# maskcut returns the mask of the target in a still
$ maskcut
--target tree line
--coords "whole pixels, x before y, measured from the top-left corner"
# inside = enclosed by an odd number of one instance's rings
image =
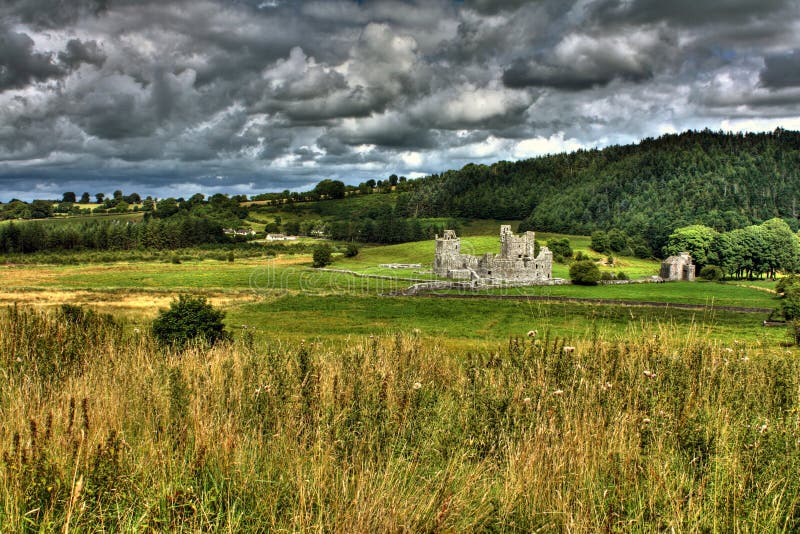
[[[223,231],[223,226],[219,223],[205,218],[187,215],[165,219],[149,219],[138,222],[115,220],[52,223],[44,222],[10,222],[0,226],[0,253],[30,253],[42,251],[104,250],[160,249],[175,249],[210,243],[226,243],[230,241]]]
[[[692,225],[676,229],[668,238],[668,242],[663,251],[664,256],[675,255],[683,251],[690,252],[699,271],[708,266],[717,266],[726,278],[737,278],[774,277],[778,272],[793,273],[800,271],[800,241],[787,223],[781,219],[775,218],[758,225],[752,225],[724,232],[718,232],[713,228],[703,225]]]
[[[694,224],[701,224],[725,232],[778,217],[784,219],[794,231],[798,229],[798,200],[800,196],[800,133],[778,129],[770,133],[734,134],[708,131],[693,131],[644,140],[639,144],[553,155],[515,162],[502,161],[491,165],[468,164],[462,169],[449,171],[417,180],[410,199],[414,212],[422,216],[511,219],[524,219],[519,229],[590,235],[593,231],[617,229],[647,246],[653,255],[660,255],[673,229]]]

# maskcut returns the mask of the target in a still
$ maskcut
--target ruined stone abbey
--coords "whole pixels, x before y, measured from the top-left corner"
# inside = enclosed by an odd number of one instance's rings
[[[515,236],[509,225],[502,225],[500,229],[500,240],[501,246],[499,254],[487,253],[481,256],[462,254],[460,248],[460,240],[453,230],[445,230],[443,237],[436,236],[436,245],[433,271],[436,275],[453,279],[470,280],[491,280],[521,282],[543,282],[551,279],[553,255],[547,247],[541,247],[538,255],[534,256],[534,232],[528,231],[523,235]]]

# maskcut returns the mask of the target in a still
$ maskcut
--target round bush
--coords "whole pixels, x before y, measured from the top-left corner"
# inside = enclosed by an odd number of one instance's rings
[[[590,260],[581,260],[573,263],[570,267],[569,272],[572,283],[580,285],[596,285],[601,276],[600,271],[596,264]]]
[[[722,269],[718,266],[714,265],[706,265],[701,269],[700,273],[700,277],[706,280],[713,281],[720,281],[723,277],[723,273]]]
[[[216,309],[201,296],[184,295],[179,296],[177,300],[172,301],[168,310],[162,310],[152,324],[152,332],[159,344],[180,349],[185,348],[188,343],[195,341],[202,341],[212,345],[219,341],[230,340],[230,334],[225,330],[222,320],[225,314],[221,311]]]
[[[329,244],[321,244],[316,246],[313,250],[312,257],[313,261],[312,265],[316,268],[324,267],[332,263],[332,250]]]
[[[345,254],[344,252],[345,257],[353,257],[357,256],[359,252],[359,248],[358,247],[355,243],[351,242],[350,242],[346,244]]]

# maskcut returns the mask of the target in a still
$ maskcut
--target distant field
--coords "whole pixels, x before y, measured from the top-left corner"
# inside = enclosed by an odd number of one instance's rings
[[[0,224],[7,224],[11,222],[17,223],[24,222],[31,222],[51,224],[79,223],[88,221],[107,220],[136,221],[142,220],[145,212],[127,212],[125,213],[99,214],[81,215],[58,215],[53,217],[42,219],[8,220],[0,221]]]
[[[31,303],[48,307],[65,301],[123,313],[144,326],[179,292],[203,293],[228,312],[227,322],[235,329],[247,324],[261,338],[346,340],[350,336],[416,331],[455,350],[496,344],[534,329],[567,338],[585,337],[597,331],[606,336],[627,336],[644,328],[657,330],[669,326],[684,335],[700,335],[726,343],[738,338],[771,346],[787,341],[785,328],[761,328],[764,315],[720,311],[718,307],[776,308],[780,303],[771,291],[775,282],[633,284],[587,287],[565,285],[491,290],[487,293],[696,304],[707,308],[697,311],[666,308],[561,302],[436,299],[427,297],[401,298],[380,296],[411,285],[401,278],[432,279],[433,240],[385,246],[364,246],[355,258],[336,257],[332,268],[351,270],[364,274],[390,277],[385,279],[310,269],[311,257],[309,253],[281,254],[276,257],[237,257],[233,263],[216,259],[185,259],[181,263],[147,260],[88,263],[72,265],[0,265],[0,303]],[[463,227],[462,252],[478,255],[499,250],[499,221],[477,221]],[[659,265],[656,261],[620,257],[614,266],[601,265],[602,271],[625,271],[632,279],[657,274]],[[573,247],[601,260],[606,258],[589,250],[587,236],[569,236]],[[422,268],[395,270],[378,267],[386,263],[420,263]],[[568,278],[568,266],[555,264],[554,276]],[[537,233],[540,242],[562,236]],[[491,230],[491,235],[470,235]]]
[[[228,312],[227,322],[235,329],[247,324],[261,338],[344,340],[353,335],[386,334],[416,330],[454,349],[497,344],[533,329],[567,338],[584,337],[596,331],[606,336],[626,336],[645,327],[658,330],[661,325],[673,327],[683,335],[701,335],[724,342],[741,339],[773,346],[786,340],[785,328],[761,328],[762,315],[725,312],[713,309],[720,306],[775,307],[778,303],[774,296],[762,290],[733,284],[691,283],[648,284],[592,287],[563,286],[510,289],[505,293],[700,304],[709,309],[696,311],[660,308],[531,301],[459,300],[422,297],[408,298],[379,296],[409,286],[409,282],[358,277],[309,269],[310,256],[301,254],[271,258],[252,258],[227,261],[146,262],[53,266],[0,266],[0,276],[5,282],[0,303],[54,305],[60,302],[84,303],[101,310],[122,311],[144,326],[180,292],[197,292],[208,295]],[[385,249],[403,247],[411,256],[422,244],[405,244],[392,247],[375,247],[373,260],[392,258]]]

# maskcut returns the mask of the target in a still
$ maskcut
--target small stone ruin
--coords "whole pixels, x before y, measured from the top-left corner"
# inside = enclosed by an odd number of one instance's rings
[[[687,252],[683,252],[675,256],[671,256],[667,258],[662,262],[660,272],[660,279],[667,281],[695,281],[695,266],[691,257]]]

